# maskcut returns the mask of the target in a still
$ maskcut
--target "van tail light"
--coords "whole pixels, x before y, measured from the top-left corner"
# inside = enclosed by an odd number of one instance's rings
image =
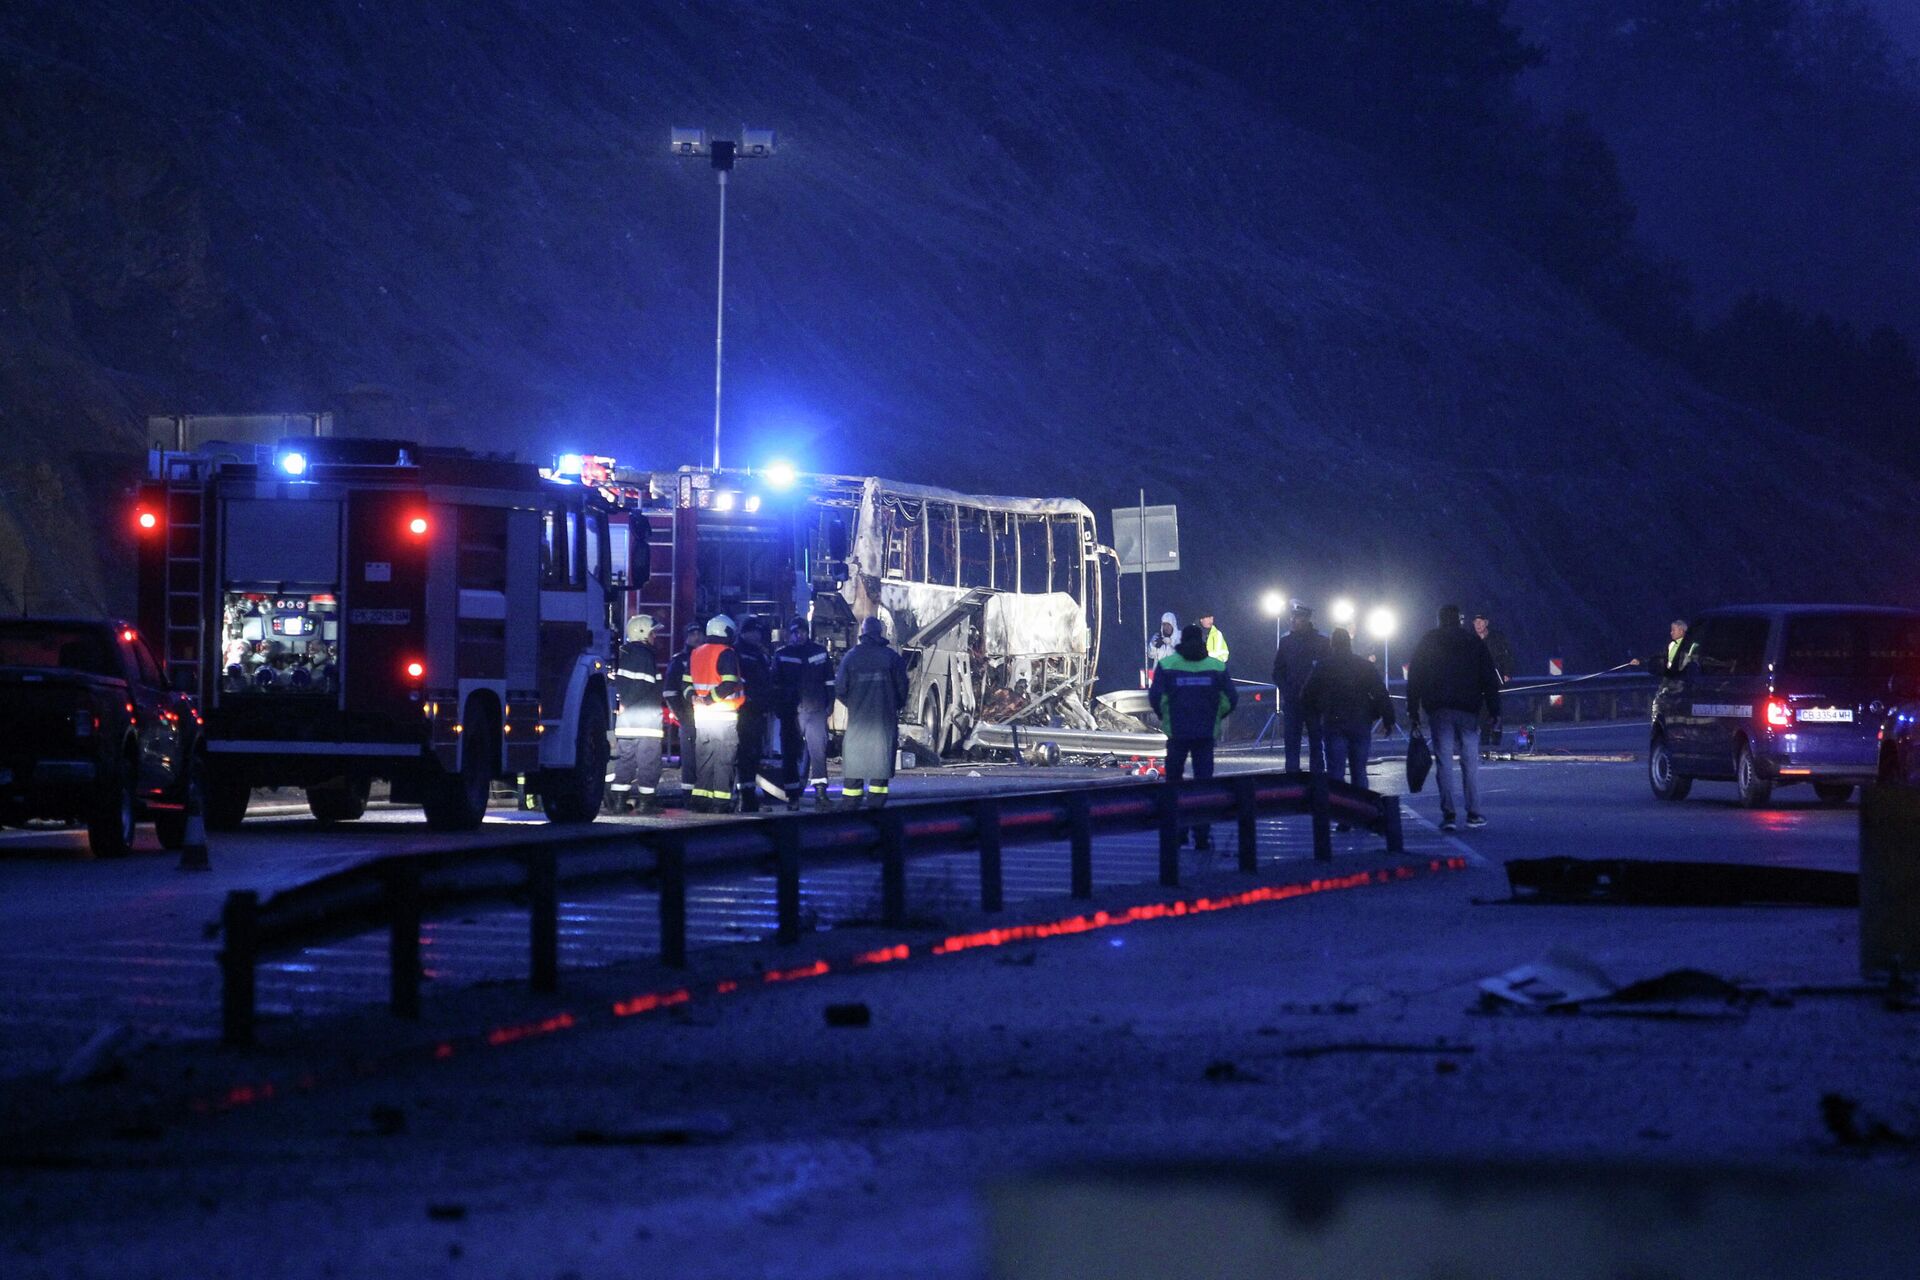
[[[1793,712],[1786,700],[1778,697],[1769,697],[1765,705],[1765,716],[1767,724],[1771,727],[1782,728],[1791,726],[1793,722]]]

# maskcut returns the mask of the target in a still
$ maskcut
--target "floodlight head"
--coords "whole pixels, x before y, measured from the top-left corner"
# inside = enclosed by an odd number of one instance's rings
[[[1284,612],[1287,606],[1285,594],[1277,590],[1270,590],[1262,594],[1260,603],[1262,611],[1268,616],[1277,618]]]
[[[1354,621],[1357,611],[1356,604],[1349,598],[1339,598],[1332,602],[1329,609],[1330,616],[1335,625],[1344,627],[1349,625]]]
[[[1397,627],[1397,618],[1391,609],[1383,605],[1374,607],[1367,615],[1365,623],[1369,636],[1377,640],[1386,640],[1393,635]]]
[[[775,131],[770,129],[756,129],[743,125],[737,152],[741,157],[764,158],[774,154],[776,147]]]
[[[670,138],[670,147],[674,154],[685,156],[702,156],[708,154],[708,138],[705,130],[697,128],[672,127]]]

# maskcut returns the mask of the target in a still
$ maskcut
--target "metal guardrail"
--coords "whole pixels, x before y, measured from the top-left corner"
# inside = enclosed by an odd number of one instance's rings
[[[223,907],[223,1039],[230,1044],[252,1044],[256,1023],[255,969],[263,958],[383,928],[389,932],[390,1010],[398,1016],[419,1016],[421,979],[420,930],[426,917],[478,902],[526,903],[529,913],[530,985],[538,993],[558,989],[558,888],[637,880],[658,887],[662,962],[670,966],[686,965],[688,879],[770,866],[776,878],[777,942],[790,945],[800,939],[801,868],[879,860],[883,925],[899,928],[907,923],[906,864],[909,855],[977,849],[982,911],[1003,908],[1002,846],[1007,842],[1068,840],[1070,848],[1070,896],[1084,900],[1093,894],[1092,837],[1099,832],[1158,829],[1158,883],[1172,888],[1180,883],[1179,847],[1186,828],[1217,820],[1238,822],[1238,869],[1257,871],[1257,815],[1277,812],[1311,817],[1315,860],[1332,860],[1331,824],[1337,819],[1381,832],[1391,853],[1403,850],[1399,800],[1319,775],[1262,772],[1230,775],[1203,782],[1107,784],[997,796],[901,803],[884,809],[788,815],[680,828],[583,828],[543,838],[380,857],[262,898],[252,890],[231,891]]]

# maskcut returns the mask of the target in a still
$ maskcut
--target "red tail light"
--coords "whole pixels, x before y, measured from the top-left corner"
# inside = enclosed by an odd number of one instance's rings
[[[418,660],[409,660],[404,667],[404,671],[408,679],[417,682],[421,681],[424,676],[424,664]]]
[[[408,533],[417,538],[424,537],[429,531],[431,522],[423,515],[414,515],[407,520],[406,527]]]
[[[137,510],[135,517],[136,528],[143,533],[149,533],[155,531],[160,525],[160,516],[152,508],[142,507]]]
[[[1765,715],[1767,724],[1772,727],[1790,727],[1793,722],[1792,709],[1785,699],[1771,696],[1766,702]]]

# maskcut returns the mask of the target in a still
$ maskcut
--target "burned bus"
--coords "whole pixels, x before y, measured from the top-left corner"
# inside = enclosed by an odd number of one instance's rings
[[[628,610],[651,613],[662,626],[655,639],[663,660],[686,628],[718,614],[809,619],[815,638],[837,654],[852,644],[864,617],[879,616],[908,662],[911,682],[905,735],[933,753],[950,752],[976,725],[1046,708],[1071,727],[1093,727],[1089,704],[1101,632],[1100,546],[1092,510],[1075,499],[977,495],[871,477],[689,468],[668,472],[637,471],[592,458],[561,461],[647,519],[650,573],[633,575],[645,584],[629,595]]]

